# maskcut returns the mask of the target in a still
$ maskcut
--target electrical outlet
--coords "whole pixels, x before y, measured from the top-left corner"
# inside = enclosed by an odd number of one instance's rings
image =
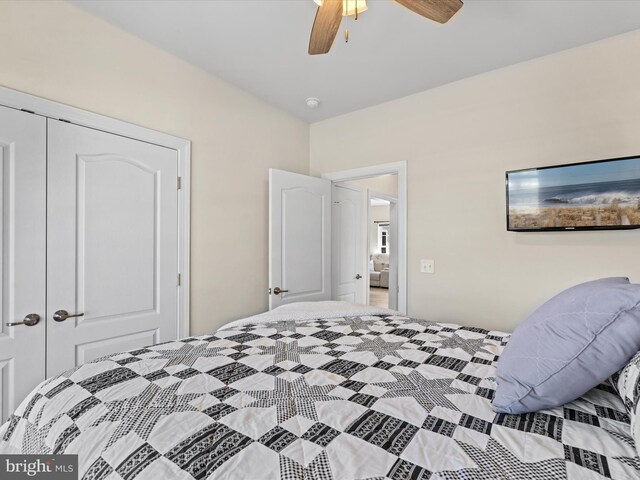
[[[431,274],[435,273],[435,269],[434,260],[432,259],[422,259],[420,262],[420,272],[423,273]]]

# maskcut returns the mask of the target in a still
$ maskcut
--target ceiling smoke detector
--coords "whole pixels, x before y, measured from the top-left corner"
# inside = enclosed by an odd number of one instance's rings
[[[306,104],[310,109],[314,109],[318,108],[320,104],[320,100],[318,98],[314,97],[310,97],[305,100]]]

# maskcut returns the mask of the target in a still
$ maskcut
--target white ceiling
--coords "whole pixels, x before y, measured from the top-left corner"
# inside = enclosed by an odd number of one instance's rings
[[[369,0],[369,8],[356,23],[351,18],[344,22],[330,53],[322,56],[307,55],[308,40],[316,9],[312,0],[170,0],[158,1],[136,0],[70,0],[76,5],[144,39],[309,122],[313,122],[404,96],[478,74],[640,28],[640,0],[466,0],[462,9],[448,24],[440,25],[417,15],[390,0]],[[304,100],[311,96],[318,97],[322,103],[316,111],[308,109]],[[350,28],[350,42],[345,44],[341,35],[346,22]]]

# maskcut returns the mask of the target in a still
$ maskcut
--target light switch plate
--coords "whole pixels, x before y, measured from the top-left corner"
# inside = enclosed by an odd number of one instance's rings
[[[422,259],[420,262],[420,272],[423,273],[433,274],[435,271],[434,259]]]

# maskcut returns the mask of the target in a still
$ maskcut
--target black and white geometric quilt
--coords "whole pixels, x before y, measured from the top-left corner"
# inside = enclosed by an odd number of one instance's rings
[[[119,354],[83,365],[41,384],[0,429],[0,453],[78,453],[82,479],[150,479],[281,479],[286,480],[343,479],[441,479],[445,480],[498,479],[639,479],[640,467],[624,404],[612,388],[604,384],[564,407],[523,415],[495,414],[491,409],[497,360],[509,336],[505,333],[397,317],[361,317],[251,324],[221,330],[212,335],[193,337]]]

